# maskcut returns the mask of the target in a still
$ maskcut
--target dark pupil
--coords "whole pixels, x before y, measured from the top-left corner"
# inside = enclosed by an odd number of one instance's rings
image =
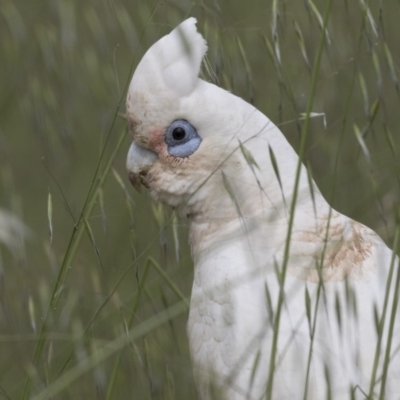
[[[172,133],[172,136],[174,140],[179,141],[185,138],[185,130],[183,128],[179,127],[178,127],[174,129]]]

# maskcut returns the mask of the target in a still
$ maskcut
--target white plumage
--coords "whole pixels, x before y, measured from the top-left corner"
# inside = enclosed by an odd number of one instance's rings
[[[268,391],[269,372],[273,367],[272,399],[302,399],[306,391],[308,399],[323,399],[330,393],[332,399],[364,399],[369,392],[378,337],[376,319],[381,317],[386,293],[389,293],[387,313],[383,331],[375,383],[371,392],[377,398],[381,392],[382,374],[397,276],[398,260],[372,230],[332,210],[313,183],[314,203],[305,167],[301,172],[284,287],[275,366],[270,365],[273,337],[278,305],[288,223],[298,157],[281,132],[269,119],[248,103],[216,86],[198,78],[201,61],[207,49],[206,42],[196,30],[196,19],[190,18],[152,46],[140,62],[130,84],[127,101],[127,113],[133,140],[128,156],[127,167],[131,181],[136,186],[144,184],[155,198],[177,209],[189,219],[190,241],[195,269],[188,329],[188,334],[197,387],[201,399],[211,399],[214,390],[221,390],[226,399],[262,399]],[[384,398],[400,399],[400,326],[397,318],[394,323]],[[280,182],[273,167],[269,147],[275,156],[279,168]],[[395,270],[388,291],[386,287],[391,264]],[[313,340],[310,333],[315,325]]]

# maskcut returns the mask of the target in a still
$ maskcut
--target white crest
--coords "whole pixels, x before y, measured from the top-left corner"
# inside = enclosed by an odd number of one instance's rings
[[[179,96],[186,96],[192,92],[197,82],[202,60],[207,50],[207,45],[205,40],[196,30],[196,18],[189,18],[176,27],[171,33],[165,36],[157,42],[148,50],[137,68],[131,83],[129,92],[143,88],[155,88],[155,85],[162,85],[173,91]]]

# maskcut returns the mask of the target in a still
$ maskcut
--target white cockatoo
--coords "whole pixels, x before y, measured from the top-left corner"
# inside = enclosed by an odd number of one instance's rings
[[[194,264],[194,282],[187,330],[196,385],[201,400],[214,398],[215,392],[227,399],[333,399],[400,398],[400,323],[396,317],[398,258],[372,230],[332,209],[302,167],[295,203],[293,225],[289,224],[298,156],[277,127],[256,108],[230,93],[197,77],[207,49],[206,41],[196,30],[196,19],[189,18],[150,48],[137,67],[130,84],[127,99],[127,117],[133,141],[128,154],[127,168],[132,185],[147,187],[154,198],[178,210],[189,222],[189,238]]]

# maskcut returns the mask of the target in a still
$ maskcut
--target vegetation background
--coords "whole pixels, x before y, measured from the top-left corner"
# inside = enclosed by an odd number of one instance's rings
[[[153,202],[147,192],[135,193],[127,180],[124,164],[130,141],[125,128],[125,90],[135,67],[147,49],[186,17],[194,15],[210,46],[203,76],[252,103],[279,126],[293,146],[298,150],[302,120],[310,93],[311,71],[321,33],[322,19],[328,1],[229,0],[161,1],[135,0],[35,0],[2,0],[0,4],[0,206],[20,216],[31,232],[16,252],[0,246],[0,399],[196,399],[185,330],[192,277],[192,264],[186,238],[186,220],[177,219],[169,210]],[[378,231],[388,244],[392,242],[400,196],[400,91],[399,0],[335,0],[330,14],[324,52],[319,73],[305,160],[324,195],[336,209]]]

